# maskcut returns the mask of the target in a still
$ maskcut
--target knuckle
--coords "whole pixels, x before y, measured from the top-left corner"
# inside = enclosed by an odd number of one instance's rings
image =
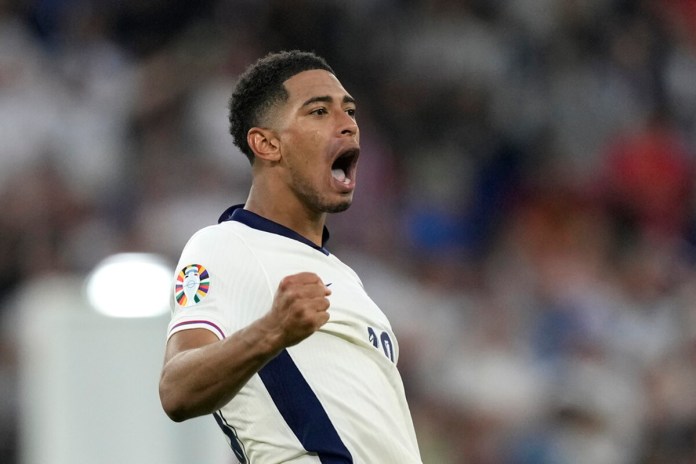
[[[279,288],[283,290],[286,290],[294,286],[294,277],[292,276],[286,276],[281,279],[281,280],[279,284]]]
[[[285,288],[284,294],[287,299],[292,302],[293,301],[297,300],[298,296],[298,294],[297,289],[291,286],[286,289]]]

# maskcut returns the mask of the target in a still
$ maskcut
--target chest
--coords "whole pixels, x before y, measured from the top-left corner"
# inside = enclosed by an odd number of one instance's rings
[[[314,272],[331,289],[329,313],[330,321],[322,327],[321,332],[338,337],[353,344],[362,346],[369,350],[377,350],[393,362],[398,356],[397,344],[387,317],[366,292],[359,278],[352,269],[333,255],[327,255],[303,244],[297,244],[287,241],[291,243],[279,243],[274,246],[266,246],[257,256],[266,276],[271,289],[276,289],[281,280],[286,276],[302,272]]]
[[[317,274],[332,293],[329,297],[331,305],[329,309],[334,322],[372,324],[380,327],[388,325],[387,318],[366,292],[359,278],[352,269],[333,255],[327,255],[303,244],[287,243],[281,242],[272,247],[267,247],[258,253],[259,262],[264,269],[270,288],[275,289],[284,277],[301,272],[311,272]]]

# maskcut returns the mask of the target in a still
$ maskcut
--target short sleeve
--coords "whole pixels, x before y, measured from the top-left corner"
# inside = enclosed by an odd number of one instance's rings
[[[171,293],[171,320],[168,327],[168,337],[179,331],[196,328],[202,328],[212,331],[220,340],[229,335],[230,328],[225,316],[225,302],[227,295],[225,269],[224,261],[229,258],[219,251],[219,242],[222,238],[220,231],[215,230],[215,225],[201,230],[194,234],[184,247],[175,271]]]
[[[181,330],[200,328],[210,330],[221,340],[240,328],[234,315],[245,312],[237,306],[245,303],[239,302],[239,285],[245,281],[244,268],[254,267],[253,258],[241,239],[227,228],[218,225],[202,229],[192,236],[184,248],[176,268],[172,287],[171,308],[171,320],[168,327],[168,337]]]

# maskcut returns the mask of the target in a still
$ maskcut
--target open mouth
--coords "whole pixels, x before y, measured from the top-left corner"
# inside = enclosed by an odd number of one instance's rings
[[[355,169],[360,150],[356,148],[354,149],[350,149],[340,154],[331,167],[332,177],[338,181],[347,185],[349,185],[354,179]]]

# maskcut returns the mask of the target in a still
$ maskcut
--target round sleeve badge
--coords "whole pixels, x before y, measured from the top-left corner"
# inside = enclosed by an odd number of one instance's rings
[[[206,268],[198,264],[192,264],[184,267],[180,272],[177,277],[175,288],[175,299],[179,305],[185,307],[192,306],[200,302],[207,294],[209,290],[210,281],[210,277]]]

